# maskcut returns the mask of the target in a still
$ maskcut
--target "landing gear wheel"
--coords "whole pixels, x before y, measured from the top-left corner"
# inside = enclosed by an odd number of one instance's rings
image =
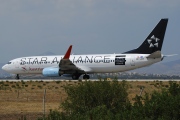
[[[83,79],[89,79],[90,77],[90,76],[85,74],[83,77]]]
[[[15,78],[15,79],[19,80],[20,78],[18,73]]]
[[[78,80],[80,76],[80,74],[73,74],[72,77],[73,80]]]

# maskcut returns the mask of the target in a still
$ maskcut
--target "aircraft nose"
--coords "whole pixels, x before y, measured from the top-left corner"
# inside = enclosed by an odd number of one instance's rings
[[[1,68],[4,70],[6,70],[6,65],[5,65]]]

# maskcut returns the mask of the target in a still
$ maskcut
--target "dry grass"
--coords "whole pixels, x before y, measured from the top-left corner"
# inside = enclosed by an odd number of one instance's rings
[[[0,82],[0,119],[24,119],[21,117],[26,116],[27,119],[34,119],[43,115],[43,101],[44,89],[46,89],[46,104],[45,108],[46,113],[48,113],[50,109],[59,109],[59,104],[65,100],[67,96],[62,86],[67,85],[79,84],[77,83],[79,82],[68,81],[64,81],[58,82],[60,81],[45,82],[39,81],[35,81],[23,82],[25,81],[17,82],[11,82],[3,81],[5,82]],[[142,95],[146,94],[145,93],[145,92],[150,93],[155,90],[161,90],[161,88],[167,88],[168,86],[168,82],[152,81],[128,81],[129,87],[128,94],[129,92],[129,99],[133,102],[132,100],[135,96],[140,94],[140,88],[144,86],[144,89]],[[19,117],[14,117],[17,116]]]
[[[157,81],[132,81],[130,82],[129,83],[129,91],[128,89],[129,98],[131,101],[132,102],[133,102],[132,99],[133,98],[137,95],[140,95],[141,90],[143,87],[142,96],[146,94],[144,93],[152,93],[154,91],[161,91],[162,88],[167,89],[167,87],[169,84],[168,80],[167,82]]]

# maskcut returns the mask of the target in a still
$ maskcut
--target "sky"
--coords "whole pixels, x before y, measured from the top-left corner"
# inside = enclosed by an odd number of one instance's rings
[[[138,47],[145,39],[160,20],[162,18],[169,18],[169,20],[163,45],[162,49],[162,53],[166,55],[175,53],[179,55],[165,59],[165,62],[180,59],[180,1],[178,0],[0,0],[0,63],[5,63],[12,59],[20,57],[39,55],[46,52],[52,52],[58,55],[63,55],[71,44],[73,46],[72,53],[77,54],[102,54],[121,53]]]

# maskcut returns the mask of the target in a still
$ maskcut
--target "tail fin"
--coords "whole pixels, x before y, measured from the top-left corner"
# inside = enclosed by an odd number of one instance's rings
[[[168,21],[168,19],[161,19],[160,21],[152,31],[142,44],[136,49],[135,49],[124,53],[128,54],[127,53],[131,54],[132,52],[132,54],[136,53],[143,54],[149,54],[153,53],[157,51],[161,51],[162,46],[163,42],[166,29]]]

